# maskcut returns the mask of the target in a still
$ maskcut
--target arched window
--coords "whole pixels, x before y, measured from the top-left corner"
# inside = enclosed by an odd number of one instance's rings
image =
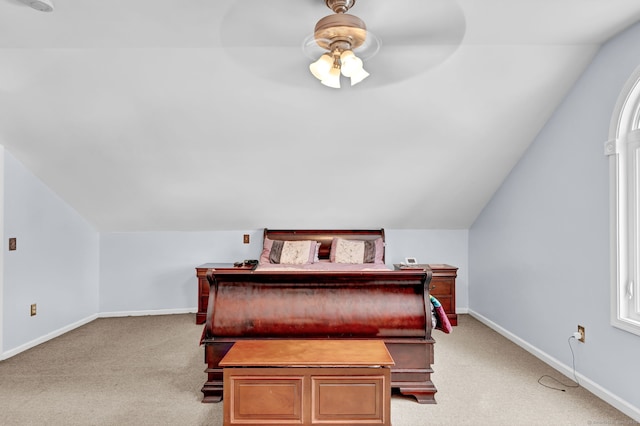
[[[605,144],[605,154],[609,156],[610,166],[611,210],[611,321],[612,325],[633,333],[640,335],[640,66],[633,74],[626,84],[618,99],[610,126],[609,139]]]

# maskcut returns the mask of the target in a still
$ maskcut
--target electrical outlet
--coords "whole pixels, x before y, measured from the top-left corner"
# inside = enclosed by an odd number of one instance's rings
[[[35,316],[37,313],[37,305],[35,304],[31,304],[30,309],[30,314],[31,316]]]
[[[244,234],[243,239],[243,243],[245,244],[249,244],[250,242],[250,235],[248,234]]]
[[[585,329],[583,326],[579,325],[578,326],[578,332],[580,335],[579,341],[584,343],[585,341]]]

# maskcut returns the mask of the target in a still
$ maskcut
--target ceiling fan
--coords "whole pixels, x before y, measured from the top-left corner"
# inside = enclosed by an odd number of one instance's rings
[[[326,86],[334,88],[340,88],[340,75],[349,78],[352,86],[361,82],[370,75],[364,68],[362,59],[364,55],[371,57],[377,53],[380,47],[380,41],[372,32],[368,31],[363,20],[354,15],[345,13],[354,5],[357,0],[325,0],[325,3],[335,14],[323,17],[316,24],[313,34],[305,39],[303,49],[312,59],[316,58],[308,53],[318,47],[324,50],[321,56],[314,62],[309,67],[312,74]],[[358,57],[354,52],[358,52]]]
[[[326,46],[316,42],[314,24],[331,28],[332,22],[344,19],[335,15],[353,16],[345,13],[354,6],[356,0],[242,0],[232,4],[223,18],[220,35],[223,46],[230,57],[254,74],[287,85],[303,87],[314,87],[312,76],[309,72],[309,59],[316,61],[327,51]],[[423,73],[443,62],[459,47],[465,35],[466,21],[461,8],[455,0],[404,0],[400,6],[392,0],[359,0],[356,6],[359,17],[347,18],[347,24],[357,29],[362,24],[361,32],[376,37],[365,37],[365,42],[351,51],[366,63],[366,69],[371,75],[362,86],[377,87],[396,83]],[[326,16],[326,6],[335,11],[333,15]],[[321,34],[320,39],[327,39],[327,34]]]

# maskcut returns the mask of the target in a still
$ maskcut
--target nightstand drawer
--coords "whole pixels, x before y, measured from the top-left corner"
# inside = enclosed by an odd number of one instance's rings
[[[448,278],[444,279],[437,277],[432,278],[430,285],[430,293],[434,295],[438,294],[441,295],[452,295],[452,290],[455,285],[455,281]]]

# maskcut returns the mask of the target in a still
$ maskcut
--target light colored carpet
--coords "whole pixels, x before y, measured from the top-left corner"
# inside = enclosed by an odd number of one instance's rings
[[[203,326],[195,325],[194,314],[100,319],[0,363],[0,425],[222,425],[222,404],[202,404],[200,390],[206,378],[203,350],[198,344]],[[546,373],[569,384],[568,379],[506,339],[467,315],[462,315],[452,333],[433,332],[436,340],[433,381],[438,389],[436,405],[420,405],[410,398],[393,396],[391,414],[393,426],[442,425],[551,425],[638,424],[631,419],[582,388],[568,388],[565,393],[538,385],[538,379]]]

